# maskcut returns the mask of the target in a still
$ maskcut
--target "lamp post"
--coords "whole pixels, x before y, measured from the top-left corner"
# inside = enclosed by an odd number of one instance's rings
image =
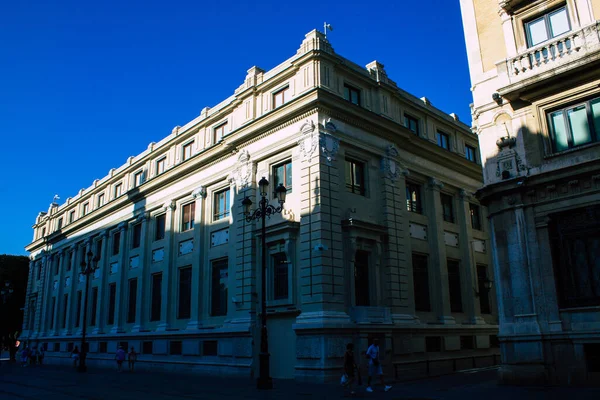
[[[7,304],[14,291],[11,281],[6,281],[0,290],[0,296],[1,304],[3,308],[3,311],[6,311],[8,309]],[[11,357],[11,350],[14,346],[13,347],[14,343],[10,343],[8,347],[9,353],[9,361]],[[0,336],[0,359],[4,344]],[[3,312],[2,319],[7,318],[8,316],[8,312]],[[7,332],[7,337],[10,341],[10,332]]]
[[[257,389],[273,389],[273,384],[270,375],[270,355],[268,349],[268,340],[266,310],[266,218],[281,212],[285,201],[287,190],[281,183],[274,189],[279,203],[278,207],[269,204],[268,195],[268,188],[269,182],[264,176],[259,182],[259,188],[261,197],[257,209],[251,211],[252,202],[249,197],[245,197],[242,201],[244,208],[244,215],[247,222],[259,219],[262,219],[261,234],[262,254],[261,277],[261,338],[259,360],[259,376],[257,380]]]
[[[82,336],[81,342],[80,359],[78,370],[80,372],[87,372],[86,361],[87,353],[85,345],[87,322],[87,309],[88,303],[89,281],[89,277],[98,267],[99,257],[94,255],[91,251],[88,251],[86,255],[87,259],[83,259],[80,264],[81,270],[81,274],[85,275],[86,279],[85,284],[85,295],[83,319]]]

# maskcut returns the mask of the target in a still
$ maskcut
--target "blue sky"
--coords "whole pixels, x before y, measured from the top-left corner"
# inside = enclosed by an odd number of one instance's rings
[[[255,65],[268,70],[293,55],[307,32],[316,28],[322,30],[324,20],[334,26],[329,38],[336,52],[363,66],[375,59],[384,64],[389,76],[402,88],[419,97],[427,96],[435,106],[448,113],[454,112],[470,126],[469,104],[471,97],[465,46],[458,1],[441,0],[357,2],[349,1],[292,2],[268,1],[187,2],[177,1],[38,1],[4,1],[0,6],[0,205],[4,215],[0,224],[0,254],[26,254],[24,248],[32,239],[32,225],[39,211],[46,211],[55,193],[63,201],[126,162],[127,157],[144,151],[150,142],[157,142],[169,134],[174,126],[184,124],[198,115],[203,107],[215,105],[230,95],[243,81],[247,69]]]

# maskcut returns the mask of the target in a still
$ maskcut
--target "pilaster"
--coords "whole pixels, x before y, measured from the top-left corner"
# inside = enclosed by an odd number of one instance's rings
[[[76,276],[78,279],[78,274],[75,272],[78,270],[75,264],[75,260],[77,259],[78,246],[72,245],[74,246],[70,246],[67,257],[70,259],[70,264],[71,268],[67,275],[70,277],[69,290],[69,305],[67,308],[66,323],[66,327],[62,335],[71,335],[74,327],[73,319],[73,313],[77,303],[76,296],[75,297],[77,283]],[[62,284],[66,285],[66,281]]]
[[[63,248],[59,253],[59,263],[58,267],[59,271],[58,278],[58,283],[56,291],[56,301],[54,317],[53,330],[52,335],[58,335],[58,334],[62,328],[59,324],[66,316],[62,314],[64,301],[63,296],[63,291],[64,285],[63,281],[64,277],[65,262],[66,254]]]
[[[48,328],[47,323],[48,319],[47,314],[50,301],[51,293],[49,289],[51,274],[51,255],[47,255],[43,256],[42,261],[41,291],[40,296],[41,301],[38,302],[40,307],[39,320],[39,328],[38,332],[40,337],[46,336]]]
[[[200,296],[201,290],[203,258],[205,246],[204,233],[206,228],[203,222],[204,216],[204,199],[206,196],[206,189],[202,186],[193,191],[192,196],[195,201],[195,214],[193,239],[195,251],[192,261],[191,294],[191,300],[190,319],[187,325],[186,329],[191,330],[200,328],[202,319],[202,296]]]
[[[138,280],[136,296],[136,311],[134,325],[131,330],[133,332],[139,332],[144,330],[144,324],[148,319],[146,315],[148,309],[147,304],[144,304],[145,295],[150,277],[149,268],[147,260],[148,236],[148,225],[149,219],[144,213],[138,220],[141,224],[141,233],[139,253],[139,260],[141,273],[136,280]]]
[[[174,264],[173,240],[175,227],[174,220],[174,213],[176,209],[176,205],[173,200],[166,208],[164,250],[164,260],[165,258],[161,290],[162,303],[161,306],[161,319],[157,327],[156,331],[165,331],[170,328],[172,319],[172,310],[173,308],[171,303],[172,289],[172,271]]]
[[[126,247],[127,223],[123,222],[117,226],[120,232],[119,249],[119,268],[118,272],[119,278],[117,282],[117,287],[115,301],[116,307],[114,324],[111,330],[111,333],[120,333],[124,332],[123,325],[123,320],[128,308],[124,302],[126,298],[125,292],[127,284],[126,279],[126,271],[128,268],[128,259],[127,261],[128,252]]]
[[[92,334],[103,334],[105,329],[106,317],[106,311],[107,307],[104,306],[105,298],[107,295],[108,286],[106,283],[109,272],[109,262],[108,264],[109,257],[108,252],[109,232],[107,230],[100,234],[100,240],[102,240],[101,250],[100,250],[98,266],[100,272],[98,286],[97,313],[97,319],[95,328],[92,332]]]

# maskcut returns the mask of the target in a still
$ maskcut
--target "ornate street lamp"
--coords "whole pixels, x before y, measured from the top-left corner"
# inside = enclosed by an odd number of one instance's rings
[[[252,202],[250,198],[246,197],[241,201],[244,208],[244,213],[247,223],[258,219],[262,220],[261,232],[262,252],[261,285],[261,338],[259,360],[259,376],[257,380],[257,389],[273,389],[273,384],[270,375],[270,355],[268,349],[267,317],[266,303],[266,218],[281,212],[285,201],[287,190],[281,183],[274,189],[279,203],[278,207],[269,204],[268,195],[268,188],[269,182],[264,176],[259,182],[259,189],[261,197],[257,209],[251,211]]]
[[[86,372],[87,369],[86,364],[87,351],[85,345],[87,321],[88,296],[89,288],[89,276],[94,273],[98,266],[99,257],[94,255],[90,250],[86,253],[87,263],[85,259],[80,262],[81,274],[86,275],[85,288],[85,297],[84,306],[83,323],[81,344],[80,359],[78,370],[80,372]]]

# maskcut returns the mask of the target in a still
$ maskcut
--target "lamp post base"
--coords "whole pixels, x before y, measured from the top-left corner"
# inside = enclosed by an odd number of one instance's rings
[[[257,380],[257,389],[262,390],[269,390],[273,389],[273,382],[271,377],[261,378],[260,376]]]
[[[259,355],[259,376],[257,380],[257,388],[263,390],[269,390],[273,388],[273,382],[269,372],[270,371],[269,358],[270,354],[267,352],[261,352]],[[264,334],[266,330],[263,330],[263,334]]]

